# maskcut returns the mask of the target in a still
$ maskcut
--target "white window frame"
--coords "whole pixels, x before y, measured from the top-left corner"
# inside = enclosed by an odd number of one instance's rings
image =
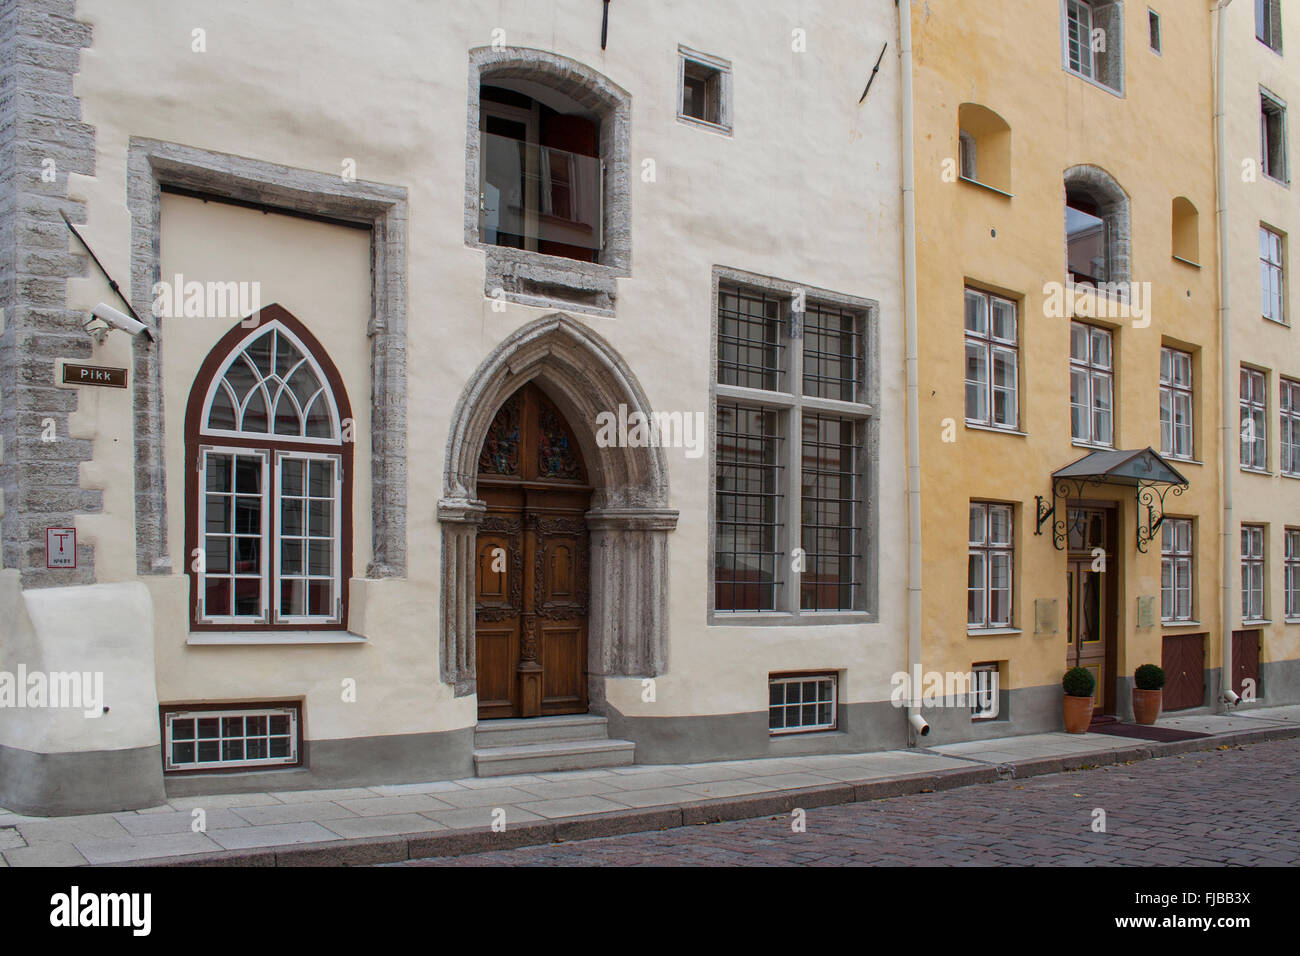
[[[838,725],[838,674],[831,672],[769,676],[768,684],[769,692],[769,736],[783,736],[793,734],[834,731]],[[778,685],[829,681],[830,697],[828,701],[822,699],[820,694],[815,702],[802,701],[796,706],[785,701],[783,691],[783,704],[771,704],[771,687]],[[787,714],[791,708],[801,709],[806,703],[813,703],[817,706],[830,703],[830,721],[811,724],[802,724],[792,727],[787,724],[781,728],[772,728],[771,723],[771,709],[778,706]]]
[[[1115,441],[1115,416],[1116,408],[1114,375],[1115,353],[1113,331],[1100,326],[1074,321],[1071,325],[1071,343],[1073,342],[1073,332],[1076,327],[1086,330],[1088,353],[1086,359],[1075,358],[1071,344],[1070,362],[1071,384],[1076,373],[1082,374],[1087,384],[1086,409],[1087,434],[1082,436],[1075,435],[1073,429],[1073,399],[1071,403],[1071,433],[1073,443],[1104,448],[1113,448]],[[1109,383],[1109,407],[1107,411],[1109,423],[1109,440],[1101,440],[1096,437],[1096,418],[1100,409],[1097,402],[1097,380],[1098,376]],[[1108,342],[1109,365],[1101,365],[1096,358],[1095,335],[1103,335]]]
[[[272,707],[268,708],[243,708],[223,710],[165,710],[163,720],[164,729],[163,750],[165,772],[182,772],[221,769],[240,769],[258,767],[269,767],[299,764],[299,730],[298,709],[291,707]],[[289,716],[289,732],[290,754],[286,757],[273,757],[233,760],[222,760],[198,762],[197,757],[197,720],[204,719],[265,716],[269,722],[271,716]],[[173,763],[173,722],[181,719],[192,719],[196,721],[195,753],[196,761],[187,763]],[[225,739],[236,739],[217,737],[218,741]]]
[[[1124,37],[1124,19],[1123,0],[1060,0],[1062,66],[1065,71],[1117,96],[1123,97],[1125,88]],[[1118,8],[1113,17],[1115,29],[1106,34],[1106,51],[1093,51],[1091,46],[1093,29],[1097,28],[1097,14],[1112,6]],[[1099,77],[1099,55],[1115,58],[1117,85],[1111,85]],[[1076,55],[1072,57],[1070,34],[1072,24],[1076,25],[1078,43]]]
[[[1285,538],[1285,579],[1284,583],[1285,617],[1289,620],[1300,618],[1300,528],[1289,527],[1284,530]]]
[[[272,621],[277,624],[322,624],[339,622],[342,596],[341,564],[342,552],[342,530],[343,458],[341,454],[332,454],[276,450],[274,466],[274,485],[273,498],[277,525],[272,536],[272,549],[274,566],[274,602],[270,609]],[[279,524],[282,517],[282,465],[287,458],[306,462],[326,460],[334,462],[334,486],[331,501],[332,528],[331,575],[333,613],[327,616],[317,615],[285,615],[280,613],[283,576],[281,562],[282,534]],[[309,548],[304,548],[303,559],[304,572],[300,575],[291,575],[290,579],[308,582],[324,578],[308,573]],[[310,518],[308,509],[303,513],[304,541],[309,543],[311,536],[308,532]],[[304,488],[309,480],[308,469],[304,469]]]
[[[269,449],[205,444],[198,448],[198,489],[199,505],[194,519],[197,523],[197,545],[204,557],[198,577],[197,602],[203,613],[195,615],[196,622],[204,624],[237,624],[244,625],[269,624],[273,617],[269,601],[268,538],[271,517],[270,472]],[[208,574],[206,540],[208,533],[206,526],[208,462],[211,455],[227,455],[261,459],[261,490],[260,566],[261,604],[264,613],[257,615],[208,615],[206,600]],[[224,535],[231,540],[231,548],[229,556],[230,572],[212,576],[231,580],[231,608],[234,609],[235,567],[235,512],[234,508],[236,469],[232,466],[232,493],[231,530]]]
[[[1019,429],[1019,359],[1018,336],[1019,323],[1017,305],[1014,300],[975,288],[967,287],[964,296],[965,354],[969,356],[969,350],[975,348],[981,350],[986,378],[983,383],[965,378],[966,422],[1002,430],[1015,431]],[[1010,338],[994,334],[993,311],[996,306],[1004,306],[1010,309],[1012,329]],[[1012,381],[1009,387],[999,388],[994,381],[994,363],[999,354],[1010,357]],[[995,421],[995,397],[999,391],[1009,392],[1010,419],[1006,421]],[[973,300],[982,303],[983,330],[969,328],[970,305]],[[972,414],[969,399],[972,386],[980,388],[983,393],[984,415]]]
[[[997,662],[986,662],[972,665],[970,685],[970,715],[972,721],[984,721],[996,719],[1000,710],[998,696],[1000,692],[1000,668]]]
[[[1161,618],[1164,623],[1190,622],[1194,620],[1195,551],[1195,531],[1192,518],[1166,518],[1161,523]],[[1179,597],[1185,597],[1185,610],[1179,611]],[[1186,545],[1180,544],[1180,532],[1185,532]]]
[[[1239,392],[1241,431],[1239,443],[1239,459],[1241,470],[1268,473],[1267,399],[1268,389],[1267,374],[1260,370],[1244,366],[1241,369]],[[1248,443],[1246,436],[1246,422],[1251,422],[1255,441]]]
[[[1242,523],[1241,528],[1241,567],[1242,623],[1260,623],[1266,621],[1267,607],[1267,581],[1266,534],[1264,525]],[[1254,613],[1257,605],[1259,613]]]
[[[1013,627],[1015,618],[1014,608],[1015,586],[1015,554],[1014,505],[999,502],[971,500],[969,510],[968,523],[967,630],[984,630]],[[1005,556],[1007,568],[1006,607],[1005,619],[994,619],[991,612],[992,598],[992,560],[995,555]],[[992,515],[994,510],[1006,512],[1007,540],[996,542],[991,537]],[[977,542],[970,535],[969,529],[974,520],[976,510],[982,512],[983,524],[982,538]],[[972,620],[970,616],[970,594],[979,592],[979,620]],[[978,584],[972,585],[973,560],[980,558],[981,572]]]
[[[1279,384],[1280,460],[1280,472],[1285,475],[1300,476],[1300,381],[1280,377]]]
[[[1288,323],[1286,268],[1286,246],[1285,235],[1261,224],[1260,229],[1261,303],[1262,318],[1284,325]]]
[[[1195,441],[1194,393],[1193,382],[1193,354],[1165,345],[1161,350],[1160,379],[1161,454],[1174,459],[1190,461],[1194,459]],[[1180,398],[1186,402],[1186,422],[1181,427],[1177,422],[1177,408]]]

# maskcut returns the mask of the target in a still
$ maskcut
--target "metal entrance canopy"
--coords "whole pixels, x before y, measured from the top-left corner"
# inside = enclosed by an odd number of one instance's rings
[[[1181,496],[1189,486],[1188,480],[1151,448],[1138,450],[1101,450],[1093,452],[1053,473],[1051,506],[1046,508],[1044,496],[1037,496],[1037,524],[1035,535],[1041,535],[1044,523],[1051,519],[1054,545],[1059,551],[1065,548],[1069,532],[1066,520],[1056,519],[1057,505],[1071,497],[1082,497],[1085,488],[1091,486],[1117,485],[1134,487],[1137,505],[1137,549],[1144,553],[1163,522],[1166,495]],[[1145,523],[1142,515],[1145,505]]]

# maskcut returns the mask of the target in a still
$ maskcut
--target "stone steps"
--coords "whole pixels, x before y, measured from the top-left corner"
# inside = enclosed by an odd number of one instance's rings
[[[632,741],[609,739],[606,718],[593,715],[571,715],[557,717],[484,721],[476,727],[473,753],[477,777],[483,777],[621,766],[633,763],[635,746]]]

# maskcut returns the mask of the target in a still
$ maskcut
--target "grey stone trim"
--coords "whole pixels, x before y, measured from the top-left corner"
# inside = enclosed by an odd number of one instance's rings
[[[95,130],[81,121],[80,104],[72,89],[82,49],[91,45],[92,27],[77,20],[74,0],[8,0],[0,5],[0,305],[5,317],[0,326],[0,566],[19,570],[24,588],[84,584],[94,582],[94,551],[88,543],[77,545],[77,569],[45,570],[45,527],[74,525],[77,515],[102,511],[102,492],[81,488],[79,465],[93,458],[93,441],[69,437],[69,415],[78,408],[79,392],[54,387],[57,358],[90,358],[92,341],[80,330],[85,315],[67,309],[67,279],[86,275],[89,261],[59,218],[61,210],[75,223],[85,223],[85,203],[68,199],[68,174],[95,174]],[[47,421],[53,424],[56,441],[41,441]]]
[[[51,816],[133,810],[162,804],[164,800],[161,745],[124,750],[114,750],[41,753],[0,745],[0,806],[25,814]]]
[[[706,621],[710,625],[737,626],[772,626],[876,623],[879,619],[878,582],[879,552],[880,446],[880,308],[878,300],[854,296],[718,265],[713,266],[710,326],[710,370],[717,370],[719,286],[724,282],[788,298],[802,290],[806,300],[858,311],[864,314],[864,394],[860,403],[866,406],[863,473],[865,486],[860,524],[867,543],[861,551],[863,610],[852,612],[800,612],[797,586],[787,581],[785,607],[782,611],[754,613],[719,612],[715,608],[716,503],[717,443],[711,441],[708,451],[708,533]],[[791,483],[797,481],[801,456],[798,440],[787,441],[785,498],[790,502]],[[717,422],[718,388],[716,371],[711,372],[709,418],[711,432]],[[785,535],[798,521],[788,515],[782,528]],[[791,377],[793,388],[801,392],[800,377]],[[797,427],[792,429],[791,436],[801,434]],[[782,320],[789,320],[790,313],[786,309]]]
[[[1300,703],[1300,660],[1289,660],[1261,662],[1259,697],[1261,703],[1268,706],[1274,706],[1282,704]],[[1236,709],[1245,713],[1249,709],[1248,705],[1244,707],[1240,706]]]
[[[160,277],[159,250],[160,196],[164,185],[195,190],[218,197],[258,203],[276,209],[365,224],[372,230],[372,313],[367,331],[372,343],[371,440],[373,560],[365,572],[370,579],[406,575],[406,383],[407,191],[403,188],[290,167],[177,144],[132,137],[128,156],[128,204],[132,218],[131,298],[138,314],[149,317],[152,303],[151,289]],[[142,337],[136,337],[134,378],[136,477],[137,568],[139,574],[171,573],[172,563],[167,550],[161,361],[165,338],[162,319],[152,319],[159,341],[152,345]]]
[[[1064,211],[1066,191],[1071,186],[1080,187],[1097,203],[1100,215],[1109,225],[1108,253],[1111,266],[1109,281],[1128,283],[1131,279],[1131,206],[1128,194],[1110,174],[1100,167],[1088,164],[1082,164],[1067,168],[1063,175],[1062,207]],[[1068,276],[1068,248],[1063,244],[1066,272]]]
[[[668,629],[668,571],[667,534],[676,526],[677,512],[668,508],[668,475],[662,447],[602,448],[595,441],[597,414],[625,404],[631,412],[653,413],[643,390],[624,360],[596,333],[568,315],[556,313],[527,324],[505,338],[473,373],[453,412],[447,447],[442,500],[437,505],[443,531],[440,628],[442,680],[455,686],[458,695],[472,693],[476,672],[474,617],[476,527],[485,506],[476,493],[478,455],[495,414],[506,398],[531,380],[543,387],[573,428],[595,489],[588,518],[593,548],[588,668],[595,690],[593,707],[603,699],[603,677],[614,674],[649,675],[663,673],[667,665]]]
[[[700,52],[679,44],[678,49],[677,97],[675,107],[676,117],[679,122],[699,127],[726,136],[732,136],[733,116],[733,78],[731,62],[722,58]],[[715,124],[682,113],[685,85],[685,65],[688,60],[713,68],[719,72],[719,122]]]
[[[303,741],[304,766],[297,768],[235,773],[167,774],[162,776],[167,798],[228,793],[243,793],[416,783],[473,777],[473,726],[449,731]]]
[[[617,277],[631,275],[631,165],[630,145],[631,95],[597,71],[573,59],[542,50],[519,47],[482,47],[469,50],[464,226],[466,243],[486,252],[485,295],[531,305],[606,315],[613,315]],[[539,82],[591,109],[600,118],[600,152],[605,171],[602,232],[605,242],[597,264],[484,244],[479,236],[481,136],[480,131],[479,90],[482,81],[493,79],[521,78]]]

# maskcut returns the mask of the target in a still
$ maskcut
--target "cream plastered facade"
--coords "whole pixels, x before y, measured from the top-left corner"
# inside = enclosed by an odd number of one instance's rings
[[[1119,576],[1114,628],[1117,705],[1123,714],[1133,671],[1140,663],[1161,663],[1162,635],[1206,633],[1206,668],[1219,661],[1219,379],[1215,250],[1210,17],[1207,4],[1166,5],[1161,54],[1148,50],[1146,3],[1123,2],[1123,91],[1121,95],[1063,69],[1062,8],[1055,2],[992,2],[975,11],[956,0],[914,1],[915,151],[920,344],[920,417],[924,574],[923,670],[962,671],[982,662],[997,662],[1010,707],[995,722],[973,723],[966,714],[940,715],[948,734],[972,736],[1060,728],[1061,677],[1067,656],[1067,554],[1053,547],[1050,518],[1037,532],[1037,495],[1052,501],[1052,473],[1095,450],[1071,442],[1069,318],[1051,316],[1047,284],[1066,281],[1065,174],[1075,166],[1097,166],[1117,182],[1129,199],[1131,280],[1150,283],[1149,324],[1122,318],[1084,320],[1112,329],[1114,346],[1114,449],[1160,448],[1158,380],[1162,344],[1193,353],[1195,462],[1173,462],[1191,484],[1186,494],[1167,500],[1168,515],[1195,518],[1194,627],[1161,627],[1159,536],[1144,555],[1137,550],[1134,489],[1088,488],[1085,497],[1118,503],[1118,540],[1104,574]],[[1019,363],[1019,433],[1000,433],[965,425],[963,291],[966,285],[1000,294],[1017,302]],[[1014,505],[1013,627],[990,633],[967,631],[967,508],[974,499]],[[998,115],[1010,129],[1010,169],[980,169],[992,189],[958,178],[959,109],[974,103]],[[1171,258],[1171,203],[1182,195],[1198,209],[1199,268]],[[1154,626],[1139,627],[1136,609],[1140,597],[1154,598]],[[987,152],[994,160],[1006,147],[995,143]]]
[[[357,426],[349,630],[366,641],[347,645],[195,646],[189,642],[183,420],[193,375],[230,321],[166,319],[161,338],[169,573],[138,576],[131,390],[80,389],[70,437],[93,441],[93,454],[81,467],[82,488],[103,490],[103,512],[76,518],[81,543],[93,545],[96,582],[143,581],[153,602],[158,702],[301,700],[307,742],[466,731],[476,723],[476,702],[440,679],[442,531],[438,517],[452,413],[480,363],[514,331],[564,307],[531,307],[484,296],[485,251],[465,242],[467,76],[472,49],[531,48],[573,59],[630,93],[630,274],[618,279],[614,316],[567,312],[602,337],[631,369],[653,409],[710,415],[714,267],[725,267],[878,303],[878,525],[877,619],[874,623],[747,627],[707,623],[710,457],[663,449],[677,529],[669,532],[668,665],[647,702],[640,677],[609,678],[605,698],[627,718],[766,714],[770,672],[838,671],[841,705],[889,701],[892,674],[905,668],[905,572],[897,20],[894,9],[843,2],[784,5],[614,5],[607,49],[600,48],[600,6],[574,0],[477,4],[389,2],[364,8],[343,1],[220,10],[196,1],[128,3],[82,0],[75,15],[94,30],[74,81],[83,121],[94,128],[94,175],[72,174],[67,193],[87,204],[83,235],[123,286],[132,272],[127,158],[132,139],[148,139],[334,176],[353,166],[357,180],[406,190],[406,574],[378,580],[363,577],[373,557],[369,461],[371,247],[365,231],[164,193],[161,204],[160,276],[260,282],[262,304],[280,303],[317,335],[343,376]],[[729,134],[678,121],[679,44],[729,61],[732,75]],[[69,282],[68,309],[118,302],[92,265],[86,278]],[[117,332],[93,348],[92,364],[132,367],[132,340]],[[902,712],[882,704],[881,745],[904,741]],[[864,104],[857,98],[884,43],[891,44]],[[769,746],[764,733],[744,744],[750,753]],[[356,702],[343,700],[344,680],[356,680]]]
[[[1300,10],[1295,3],[1281,3],[1282,49],[1280,54],[1256,38],[1255,5],[1235,1],[1228,9],[1226,20],[1227,163],[1229,240],[1225,266],[1230,270],[1231,382],[1237,382],[1242,366],[1264,372],[1267,391],[1267,474],[1238,469],[1234,474],[1234,518],[1237,523],[1264,525],[1266,553],[1264,615],[1271,623],[1250,626],[1261,631],[1261,698],[1267,703],[1285,703],[1300,698],[1300,622],[1289,621],[1285,612],[1285,530],[1300,525],[1300,480],[1283,474],[1280,458],[1280,380],[1300,380],[1300,340],[1294,327],[1299,302],[1293,290],[1297,258],[1294,238],[1300,231],[1300,200],[1295,182],[1282,182],[1264,175],[1261,169],[1260,98],[1263,90],[1288,105],[1287,147],[1292,181],[1296,171],[1296,119],[1292,112],[1300,102],[1300,83],[1296,47],[1300,40]],[[1261,225],[1283,235],[1285,325],[1262,317],[1259,234]],[[1233,627],[1241,625],[1240,576],[1234,566]],[[1235,445],[1227,451],[1234,466],[1240,462],[1240,449]],[[1239,561],[1240,537],[1233,535],[1233,555]]]

